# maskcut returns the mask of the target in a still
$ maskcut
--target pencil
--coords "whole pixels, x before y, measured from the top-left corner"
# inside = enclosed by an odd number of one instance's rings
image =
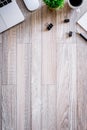
[[[87,38],[81,33],[77,32],[75,32],[81,36],[79,37],[82,37],[86,42],[87,40]]]

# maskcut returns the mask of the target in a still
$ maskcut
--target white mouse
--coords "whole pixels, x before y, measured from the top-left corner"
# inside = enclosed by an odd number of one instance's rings
[[[23,0],[28,10],[33,11],[37,9],[38,9],[39,5],[39,1],[37,0]]]

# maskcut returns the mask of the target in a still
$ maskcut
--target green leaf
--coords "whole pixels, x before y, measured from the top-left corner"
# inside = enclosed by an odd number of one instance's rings
[[[52,8],[60,8],[64,7],[64,4],[65,0],[43,0],[46,5]]]

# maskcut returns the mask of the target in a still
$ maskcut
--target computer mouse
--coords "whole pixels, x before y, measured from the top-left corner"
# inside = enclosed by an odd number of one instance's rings
[[[39,1],[37,0],[23,0],[26,6],[29,11],[33,11],[39,8]]]

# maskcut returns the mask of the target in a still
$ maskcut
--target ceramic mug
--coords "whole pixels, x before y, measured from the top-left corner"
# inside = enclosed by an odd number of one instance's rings
[[[73,9],[77,9],[82,5],[83,1],[84,0],[68,0],[68,2],[69,6]]]

